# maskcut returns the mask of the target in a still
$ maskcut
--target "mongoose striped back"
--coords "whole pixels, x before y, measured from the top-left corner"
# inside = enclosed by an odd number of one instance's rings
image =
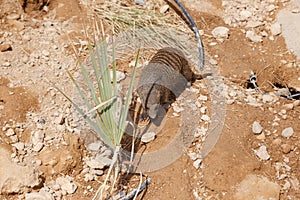
[[[151,118],[155,118],[157,113],[157,105],[167,107],[182,93],[186,86],[187,82],[193,82],[197,79],[203,78],[201,75],[197,75],[193,73],[188,64],[188,62],[183,53],[179,50],[171,47],[167,47],[159,50],[153,57],[150,61],[148,65],[144,67],[139,80],[137,91],[141,99],[145,114],[150,116]]]

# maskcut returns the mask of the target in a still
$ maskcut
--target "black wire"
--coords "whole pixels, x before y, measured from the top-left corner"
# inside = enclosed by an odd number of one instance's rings
[[[204,65],[204,58],[203,45],[199,34],[198,29],[195,23],[192,18],[188,12],[184,7],[179,1],[180,0],[174,0],[175,2],[180,8],[184,14],[187,18],[196,36],[197,41],[198,45],[199,55],[199,67],[202,72]]]

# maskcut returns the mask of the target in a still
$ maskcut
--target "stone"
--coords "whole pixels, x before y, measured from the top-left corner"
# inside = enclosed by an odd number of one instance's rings
[[[20,15],[16,13],[13,13],[8,15],[5,17],[9,20],[18,20],[20,17]]]
[[[273,96],[268,94],[264,94],[262,97],[263,103],[270,103],[274,101],[274,100]]]
[[[277,22],[275,23],[270,26],[270,30],[273,36],[274,35],[275,36],[281,34],[281,24],[280,24]]]
[[[239,20],[244,21],[248,19],[248,18],[252,16],[252,13],[250,11],[246,10],[242,10],[239,14]]]
[[[95,169],[104,169],[105,165],[105,164],[102,163],[95,159],[89,159],[91,160],[87,160],[86,163],[90,168]]]
[[[300,105],[300,100],[296,100],[293,102],[293,106],[295,106],[295,107]]]
[[[288,144],[282,144],[281,147],[283,153],[287,154],[292,150],[290,145]]]
[[[135,0],[135,3],[138,5],[144,5],[146,3],[142,0]]]
[[[76,189],[77,191],[78,186],[73,182],[73,178],[72,178],[68,176],[64,177],[58,177],[56,180],[56,184],[60,185],[61,188],[63,192],[66,192],[67,194],[71,194],[75,193]]]
[[[4,145],[0,145],[0,164],[1,162],[0,169],[0,194],[10,194],[21,193],[26,191],[30,188],[32,188],[40,184],[41,183],[41,179],[39,177],[39,173],[31,166],[21,166],[16,164],[11,161],[11,152]]]
[[[252,132],[255,134],[260,134],[261,133],[263,129],[259,122],[255,121],[254,122],[252,126]]]
[[[283,107],[287,110],[292,110],[294,108],[294,104],[292,103],[288,103],[290,104],[285,104]]]
[[[208,99],[208,97],[204,95],[201,95],[197,98],[201,101],[207,101]]]
[[[254,151],[256,155],[257,156],[261,159],[264,160],[268,160],[270,159],[270,155],[268,154],[266,146],[262,145],[264,146],[261,146],[257,149],[259,150],[254,150]]]
[[[197,159],[197,160],[193,162],[193,166],[197,169],[199,169],[200,166],[202,161],[201,159]]]
[[[118,83],[125,79],[126,77],[125,73],[120,71],[116,71],[116,79],[117,83]],[[112,80],[113,78],[113,72],[111,69],[110,73]]]
[[[24,150],[25,146],[25,144],[23,142],[19,142],[11,145],[13,146],[19,151],[20,151]]]
[[[169,9],[169,5],[163,5],[160,9],[160,13],[162,14],[166,13]]]
[[[298,8],[298,11],[300,5],[299,0],[294,0],[296,1],[291,1],[291,5],[285,8],[286,9],[281,9],[280,11],[277,15],[277,22],[281,24],[282,28],[282,34],[285,39],[285,43],[286,43],[288,48],[293,50],[294,54],[296,54],[297,58],[300,59],[300,48],[299,44],[300,40],[299,37],[300,27],[298,21],[299,23],[300,17],[300,13],[296,14],[291,12],[289,7],[292,6],[290,7]]]
[[[250,41],[255,42],[262,42],[263,41],[261,36],[257,35],[253,30],[249,30],[246,32],[246,36]]]
[[[233,199],[237,200],[254,199],[262,199],[260,200],[266,199],[270,199],[279,200],[280,191],[281,187],[277,183],[269,181],[266,177],[252,174],[250,174],[241,182],[238,185]],[[265,189],[260,189],[263,188]]]
[[[41,191],[39,192],[34,192],[25,194],[25,200],[55,200],[55,199],[52,195],[51,193],[45,191]]]
[[[4,52],[7,51],[12,50],[12,46],[9,44],[0,44],[0,52]]]
[[[31,137],[31,141],[33,145],[35,145],[39,143],[43,143],[45,135],[45,133],[43,131],[39,130],[38,131],[32,132]]]
[[[156,136],[157,135],[153,132],[147,132],[141,136],[141,141],[145,143],[149,143],[149,142],[154,140]]]
[[[292,136],[294,133],[294,131],[292,127],[287,127],[289,128],[286,128],[283,130],[281,135],[284,137],[288,138]]]
[[[201,121],[202,120],[206,122],[209,122],[210,121],[210,117],[207,115],[202,115],[201,117]]]
[[[191,152],[188,154],[190,158],[194,161],[199,157],[197,153],[193,152]]]
[[[33,147],[33,151],[38,152],[42,150],[44,146],[44,144],[40,142],[38,143]]]
[[[9,128],[6,132],[6,136],[10,137],[11,136],[15,135],[15,133],[13,129],[11,128]]]
[[[185,110],[183,109],[185,108],[180,107],[176,105],[174,106],[173,107],[174,112],[179,113]]]
[[[217,27],[212,30],[212,34],[214,38],[221,42],[222,42],[229,37],[229,29],[226,27],[221,26]]]
[[[102,145],[102,142],[100,141],[96,141],[92,143],[91,142],[88,146],[87,144],[87,149],[90,151],[99,151]]]

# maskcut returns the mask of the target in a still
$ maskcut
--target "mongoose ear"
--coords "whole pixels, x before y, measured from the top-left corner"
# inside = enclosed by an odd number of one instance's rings
[[[155,119],[157,116],[159,109],[161,106],[158,104],[153,104],[155,105],[151,105],[149,109],[148,114],[151,119]]]

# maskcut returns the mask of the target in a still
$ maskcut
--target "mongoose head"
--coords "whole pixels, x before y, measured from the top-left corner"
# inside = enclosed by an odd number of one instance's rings
[[[150,86],[142,87],[140,90],[140,96],[142,103],[142,104],[144,111],[142,115],[142,118],[145,119],[149,116],[151,119],[155,119],[156,118],[158,113],[161,106],[160,104],[161,102],[161,91],[158,89],[157,89],[155,85],[152,85],[149,89],[148,87]]]

